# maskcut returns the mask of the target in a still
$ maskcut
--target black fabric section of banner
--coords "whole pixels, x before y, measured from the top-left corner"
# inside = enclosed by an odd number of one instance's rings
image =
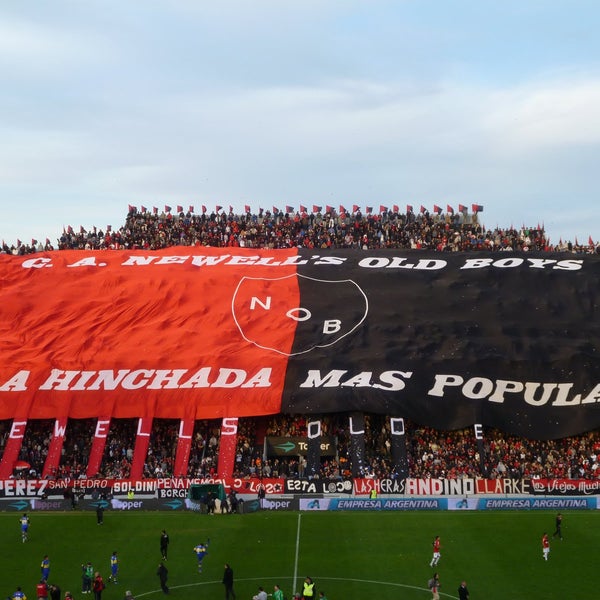
[[[592,393],[600,383],[600,306],[600,257],[595,255],[512,253],[455,253],[331,250],[319,257],[317,252],[300,251],[305,262],[298,269],[303,321],[299,321],[286,376],[281,411],[298,414],[362,411],[404,417],[422,425],[454,430],[478,423],[532,439],[553,439],[588,431],[600,426],[600,392]]]

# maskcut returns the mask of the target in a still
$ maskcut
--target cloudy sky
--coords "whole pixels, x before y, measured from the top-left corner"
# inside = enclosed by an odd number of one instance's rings
[[[595,0],[392,0],[238,0],[54,1],[43,3],[25,0],[0,7],[0,237],[10,243],[58,237],[63,227],[122,225],[129,205],[153,207],[232,205],[236,210],[319,204],[416,206],[483,205],[482,221],[488,227],[544,224],[552,241],[600,239],[600,222],[597,218],[600,176],[600,4]]]

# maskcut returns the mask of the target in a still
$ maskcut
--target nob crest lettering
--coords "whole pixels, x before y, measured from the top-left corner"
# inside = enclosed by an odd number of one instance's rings
[[[364,321],[368,313],[368,299],[363,290],[352,280],[333,281],[316,279],[302,275],[297,274],[273,279],[263,278],[243,277],[235,290],[232,301],[232,315],[243,338],[260,348],[267,349],[288,356],[303,354],[315,349],[332,346],[357,329]],[[303,280],[310,281],[310,285],[303,286]]]

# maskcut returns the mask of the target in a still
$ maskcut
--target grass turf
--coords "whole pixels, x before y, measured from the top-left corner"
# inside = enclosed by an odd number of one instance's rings
[[[596,596],[595,559],[599,513],[593,511],[564,513],[563,541],[552,540],[549,562],[542,560],[541,535],[545,531],[552,535],[555,514],[546,512],[305,512],[265,512],[243,515],[203,515],[186,512],[105,512],[104,525],[97,525],[95,513],[75,511],[71,513],[30,513],[31,523],[28,542],[21,543],[19,513],[0,513],[2,567],[0,574],[0,598],[11,595],[19,584],[30,600],[35,599],[35,587],[40,577],[40,563],[45,553],[51,560],[50,582],[74,593],[75,600],[93,597],[81,594],[81,564],[89,560],[102,574],[107,584],[102,600],[121,599],[128,589],[138,598],[158,598],[162,596],[156,571],[160,559],[159,536],[164,527],[171,538],[168,560],[170,595],[175,598],[223,598],[222,575],[225,561],[234,568],[236,596],[241,600],[250,600],[260,584],[271,594],[275,583],[280,584],[288,599],[300,586],[305,576],[310,575],[329,600],[375,597],[379,600],[397,599],[418,600],[432,597],[426,585],[433,571],[429,566],[433,536],[441,535],[441,561],[436,569],[440,575],[442,598],[456,598],[459,581],[466,579],[473,600],[515,600],[536,598],[581,600]],[[211,538],[202,573],[198,574],[194,545]],[[120,562],[118,586],[108,582],[110,555],[116,549]]]

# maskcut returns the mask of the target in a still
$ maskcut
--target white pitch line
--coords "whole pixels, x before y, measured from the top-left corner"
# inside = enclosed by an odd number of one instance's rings
[[[297,574],[298,570],[299,552],[300,535],[301,517],[302,513],[298,513],[298,517],[297,532],[295,548],[294,572],[292,589],[296,591]]]

